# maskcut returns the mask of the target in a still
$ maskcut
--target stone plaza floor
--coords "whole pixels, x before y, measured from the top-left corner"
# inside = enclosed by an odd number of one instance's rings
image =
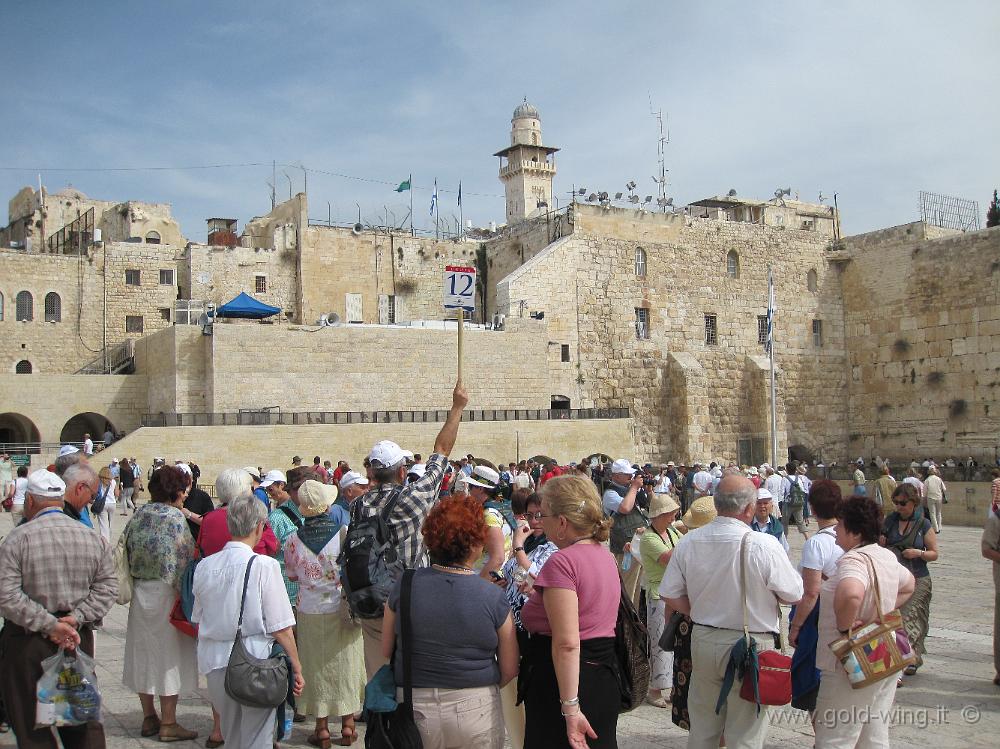
[[[891,740],[895,746],[926,746],[935,748],[1000,747],[1000,688],[993,685],[992,628],[994,598],[990,564],[980,555],[980,530],[971,528],[946,527],[940,541],[941,559],[931,565],[934,591],[931,607],[931,626],[924,667],[897,691]],[[142,716],[137,697],[122,686],[121,677],[128,608],[116,605],[97,634],[96,644],[100,684],[104,698],[108,746],[122,749],[159,745],[155,739],[141,739],[138,734]],[[687,733],[671,724],[669,711],[644,705],[620,718],[618,739],[621,749],[677,748],[686,746]],[[813,747],[813,737],[806,713],[786,708],[770,712],[770,727],[766,747]],[[181,697],[178,712],[180,723],[199,732],[197,741],[177,744],[203,746],[212,724],[204,681],[201,690]],[[312,722],[296,724],[291,738],[282,745],[305,746]],[[802,543],[801,536],[793,530],[791,558],[797,563]],[[15,746],[12,734],[0,734],[0,747]],[[0,533],[10,530],[9,514],[0,515]],[[125,517],[115,516],[115,535],[124,527]]]

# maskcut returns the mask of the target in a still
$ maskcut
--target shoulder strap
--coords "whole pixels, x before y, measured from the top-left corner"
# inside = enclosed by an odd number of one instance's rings
[[[743,623],[743,629],[747,644],[749,645],[750,641],[747,599],[746,572],[745,573],[746,559],[746,544],[749,533],[753,532],[752,530],[742,536],[740,544],[740,568],[742,599]]]
[[[878,579],[875,570],[873,561],[869,555],[859,550],[858,553],[865,559],[874,592],[874,606],[879,622],[884,625],[885,621],[881,606],[881,597]],[[849,628],[849,638],[853,633],[851,628]]]
[[[412,661],[413,645],[412,641],[411,600],[412,587],[415,570],[410,568],[403,571],[400,604],[403,682],[404,702],[412,706]]]
[[[251,568],[256,556],[255,552],[250,558],[247,564],[244,580],[239,617],[237,627],[237,635],[242,636],[241,628],[247,591]]]
[[[284,505],[283,505],[277,509],[282,511],[294,525],[298,528],[302,528],[304,524],[303,520],[298,517],[291,509]]]

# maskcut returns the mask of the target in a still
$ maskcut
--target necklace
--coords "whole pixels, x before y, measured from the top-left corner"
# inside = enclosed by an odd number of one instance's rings
[[[454,574],[471,574],[475,572],[472,568],[459,565],[445,565],[436,563],[432,563],[431,566],[440,570]]]

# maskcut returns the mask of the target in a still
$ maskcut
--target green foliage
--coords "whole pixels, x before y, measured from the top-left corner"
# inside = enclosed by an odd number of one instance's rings
[[[988,228],[1000,225],[1000,199],[998,199],[998,191],[994,189],[993,197],[987,211],[986,227]]]

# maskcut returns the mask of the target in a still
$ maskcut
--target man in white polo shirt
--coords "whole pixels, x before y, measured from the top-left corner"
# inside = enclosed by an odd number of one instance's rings
[[[723,476],[713,500],[719,516],[709,524],[686,534],[676,547],[658,591],[669,607],[688,615],[694,623],[692,634],[692,671],[688,705],[691,721],[688,749],[716,749],[724,732],[728,746],[760,749],[765,741],[768,724],[766,707],[758,713],[756,705],[740,698],[739,685],[734,685],[718,715],[715,710],[732,648],[743,635],[743,601],[746,596],[749,629],[760,651],[774,649],[774,634],[779,632],[778,602],[795,603],[803,596],[803,583],[778,540],[770,534],[753,532],[749,525],[755,510],[757,491],[749,480],[739,474]],[[746,590],[741,582],[741,552],[746,555]]]

